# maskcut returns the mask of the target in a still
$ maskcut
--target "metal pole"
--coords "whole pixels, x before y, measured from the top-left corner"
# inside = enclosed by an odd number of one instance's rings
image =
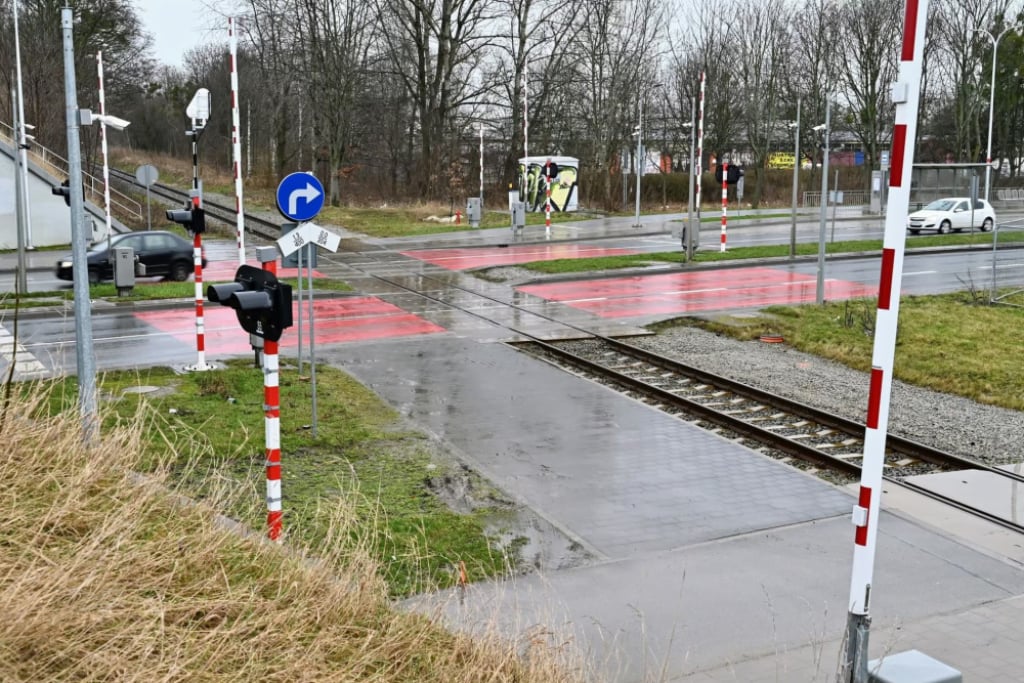
[[[63,7],[61,11],[61,23],[63,38],[65,92],[71,226],[75,326],[77,371],[79,387],[79,404],[82,420],[83,438],[87,443],[94,442],[98,435],[99,426],[97,408],[96,373],[91,316],[91,307],[88,277],[88,266],[83,222],[84,202],[82,183],[81,160],[73,36],[74,15],[71,7]]]
[[[151,217],[150,194],[150,186],[148,183],[146,186],[147,219],[147,230],[152,230],[151,221]]]
[[[830,136],[830,115],[831,101],[826,99],[826,113],[822,175],[822,184],[820,206],[819,242],[817,272],[816,295],[816,303],[820,305],[824,303],[825,238],[827,211],[828,175]]]
[[[243,205],[243,187],[241,169],[240,110],[239,111],[237,60],[237,35],[234,29],[234,17],[228,17],[228,23],[230,58],[230,72],[232,123],[232,149],[236,203],[236,231],[239,265],[246,263],[244,239],[245,219]]]
[[[24,179],[20,167],[20,156],[16,157],[18,168],[15,169],[16,236],[17,240],[17,263],[16,286],[18,292],[23,293],[27,292],[27,267],[25,249],[25,210],[27,206],[26,195],[23,190]],[[18,112],[15,88],[12,87],[11,92],[12,112],[15,132],[18,128]]]
[[[633,227],[640,228],[640,197],[642,166],[642,137],[643,115],[643,93],[641,92],[638,103],[638,113],[637,142],[635,168],[636,176],[635,207],[635,222]]]
[[[545,213],[546,238],[550,238],[551,218],[551,205],[550,198],[551,192],[550,187],[551,183],[550,168],[551,161],[548,157],[545,167],[546,194]]]
[[[480,147],[479,151],[480,163],[480,201],[481,221],[482,219],[482,215],[484,199],[484,141],[483,126],[481,123],[479,128],[480,142]]]
[[[266,493],[268,536],[272,541],[280,542],[283,524],[281,471],[280,423],[279,360],[279,342],[264,339],[264,392]],[[263,262],[263,269],[272,275],[277,276],[276,257],[269,247],[259,256],[270,259]]]
[[[854,508],[855,541],[851,574],[845,656],[840,681],[847,683],[868,683],[868,646],[873,575],[882,489],[882,477],[885,453],[906,238],[906,219],[908,210],[917,126],[924,47],[928,17],[928,0],[906,3],[903,25],[914,32],[902,36],[901,57],[894,92],[895,109],[890,186],[882,252],[868,402],[865,425],[861,478],[857,504]]]
[[[796,238],[797,210],[800,160],[800,127],[801,101],[798,97],[797,104],[796,117],[794,163],[792,193],[792,218],[790,236],[790,259],[794,259],[796,254]]]
[[[996,73],[998,44],[1001,39],[1011,28],[1007,27],[996,38],[992,33],[985,29],[975,29],[975,31],[982,32],[989,36],[993,43],[992,71],[991,75],[990,92],[990,100],[986,160],[985,196],[986,202],[990,199],[990,178],[992,163],[992,135],[994,112],[994,97]]]
[[[687,239],[685,244],[687,256],[687,261],[693,260],[694,242],[694,207],[695,201],[694,190],[695,174],[694,170],[696,125],[696,101],[691,97],[691,119],[690,154],[688,188],[688,207],[686,233]]]
[[[702,174],[704,119],[705,85],[706,79],[706,74],[702,70],[700,78],[700,89],[698,109],[699,113],[698,120],[697,152],[696,165],[696,183],[695,204],[698,222],[700,218],[702,195]]]
[[[100,130],[101,152],[103,160],[104,215],[108,248],[108,259],[112,259],[112,253],[110,249],[112,234],[112,220],[110,204],[109,175],[108,149],[105,119],[100,118]],[[98,79],[98,94],[100,115],[105,117],[105,102],[104,79],[102,56],[102,51],[98,51],[96,55]]]
[[[297,334],[298,348],[297,355],[298,373],[301,377],[303,363],[302,358],[303,338],[302,334],[303,270],[303,253],[305,245],[297,250],[297,271],[298,275],[297,290]],[[295,230],[298,230],[300,226],[296,225]]]
[[[836,215],[837,207],[839,199],[838,180],[839,172],[838,167],[835,171],[835,181],[833,187],[832,222],[830,238],[830,242],[834,242],[835,233]]]
[[[31,211],[29,199],[28,172],[28,160],[27,156],[28,144],[24,111],[24,99],[22,81],[20,47],[19,24],[18,20],[19,10],[18,0],[13,1],[13,15],[15,39],[15,61],[17,92],[18,122],[16,133],[18,140],[18,154],[22,181],[21,186],[23,205],[23,225],[25,244],[25,248],[29,250],[33,249],[31,225]]]
[[[727,212],[728,190],[728,161],[721,161],[722,171],[721,215],[720,252],[725,252],[727,249]]]
[[[309,347],[311,374],[312,408],[312,434],[313,438],[317,438],[318,426],[317,390],[315,348],[314,301],[313,276],[313,270],[310,266],[308,270],[309,334]],[[316,246],[310,246],[311,252]]]

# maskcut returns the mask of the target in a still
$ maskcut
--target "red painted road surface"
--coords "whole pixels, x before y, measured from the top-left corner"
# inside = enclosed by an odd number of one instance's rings
[[[210,261],[203,269],[203,282],[228,282],[233,281],[238,267],[237,261]],[[298,278],[298,268],[278,268],[277,278]],[[313,274],[315,278],[321,278],[326,276],[314,269]],[[259,267],[261,264],[249,262],[249,265]],[[308,269],[304,269],[303,276],[307,277]]]
[[[462,270],[559,259],[570,259],[635,254],[640,252],[631,249],[607,248],[570,244],[559,244],[555,245],[522,245],[503,248],[461,248],[401,251],[403,255],[430,263],[451,270]]]
[[[521,286],[519,291],[584,310],[606,318],[676,314],[784,304],[800,304],[814,302],[816,298],[816,277],[763,267],[657,275]],[[825,300],[833,300],[877,296],[877,287],[839,280],[825,280]]]
[[[435,333],[445,331],[441,327],[374,297],[345,297],[315,301],[316,344],[325,344]],[[242,330],[233,309],[214,304],[206,304],[204,308],[205,346],[209,354],[241,354],[249,351],[248,334]],[[195,344],[195,312],[186,310],[135,312],[136,318],[164,333],[176,337],[186,344]],[[280,342],[281,348],[294,348],[297,344],[297,325],[286,330]],[[308,308],[304,302],[303,321],[304,344],[308,344]],[[293,311],[294,320],[298,321],[298,311]]]

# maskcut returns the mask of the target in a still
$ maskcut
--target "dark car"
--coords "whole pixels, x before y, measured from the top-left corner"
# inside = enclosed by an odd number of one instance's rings
[[[138,262],[144,265],[146,277],[158,277],[178,281],[186,281],[194,270],[193,244],[169,231],[145,231],[125,233],[113,236],[109,241],[105,240],[95,243],[87,253],[88,271],[88,279],[91,284],[113,279],[113,259],[108,253],[108,248],[123,247],[132,247]],[[67,257],[58,261],[56,268],[56,278],[64,280],[73,280],[71,257]],[[206,266],[206,261],[204,257],[201,262]]]

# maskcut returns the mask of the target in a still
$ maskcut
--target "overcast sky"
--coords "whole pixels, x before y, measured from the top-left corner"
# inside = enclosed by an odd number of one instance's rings
[[[134,0],[145,29],[153,38],[154,57],[160,62],[179,67],[183,66],[183,57],[186,51],[207,42],[227,42],[227,19],[219,19],[207,6],[213,3],[202,0]]]

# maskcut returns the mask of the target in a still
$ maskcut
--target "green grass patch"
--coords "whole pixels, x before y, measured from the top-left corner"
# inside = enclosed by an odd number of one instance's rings
[[[1024,375],[1020,371],[1018,354],[1010,351],[1021,348],[1020,331],[1024,326],[1024,308],[989,304],[987,294],[969,291],[945,295],[904,297],[901,301],[894,370],[897,378],[916,385],[969,398],[978,402],[1024,411]],[[765,333],[782,334],[788,344],[799,350],[834,360],[861,371],[870,370],[876,312],[876,299],[865,299],[795,307],[775,306],[764,309],[761,318],[727,318],[716,321],[669,321],[663,325],[692,324],[742,339],[755,339]]]
[[[318,436],[313,438],[309,383],[292,368],[283,368],[280,377],[282,469],[286,533],[315,548],[326,541],[331,517],[342,504],[350,507],[364,533],[352,534],[351,544],[371,547],[392,595],[403,596],[455,583],[459,562],[464,562],[472,580],[498,575],[517,563],[485,533],[485,518],[505,503],[481,504],[475,513],[457,514],[436,493],[447,477],[471,478],[471,486],[485,501],[497,500],[488,487],[432,448],[426,436],[401,428],[397,415],[370,391],[344,373],[325,365],[318,367]],[[167,369],[109,373],[101,378],[101,393],[115,402],[105,430],[138,419],[141,402],[150,421],[145,433],[153,435],[141,462],[156,465],[170,444],[176,455],[171,468],[194,496],[202,497],[229,476],[231,487],[251,488],[255,500],[262,501],[265,481],[263,374],[249,362],[233,361],[226,370],[178,375]],[[264,513],[259,505],[223,511],[262,532],[265,525]],[[77,391],[72,377],[64,389],[52,393],[50,410],[73,409]],[[162,391],[141,395],[123,392],[139,384],[160,387]]]
[[[347,229],[373,237],[397,237],[414,236],[473,230],[469,225],[464,213],[461,224],[435,222],[426,220],[430,216],[449,216],[449,206],[428,205],[410,207],[384,208],[325,207],[320,214],[320,220],[327,224],[340,225]],[[484,211],[480,228],[491,228],[510,227],[510,218],[508,213]],[[571,222],[588,218],[588,216],[575,213],[552,213],[552,223]],[[527,214],[527,225],[544,225],[545,218],[543,212]]]
[[[645,266],[654,263],[680,263],[686,261],[682,251],[574,259],[560,259],[526,263],[519,266],[540,273],[569,273]],[[764,258],[781,258],[789,256],[789,245],[767,245],[762,246],[730,248],[727,252],[711,251],[699,251],[694,256],[693,263],[701,263]],[[922,236],[908,239],[907,248],[920,248],[944,246],[992,245],[992,234],[979,232],[972,234],[957,234]],[[882,240],[850,240],[826,243],[826,254],[866,252],[881,252]],[[818,243],[797,243],[796,256],[812,256],[818,253]],[[1003,232],[1000,236],[1000,243],[1024,241],[1024,231]]]

